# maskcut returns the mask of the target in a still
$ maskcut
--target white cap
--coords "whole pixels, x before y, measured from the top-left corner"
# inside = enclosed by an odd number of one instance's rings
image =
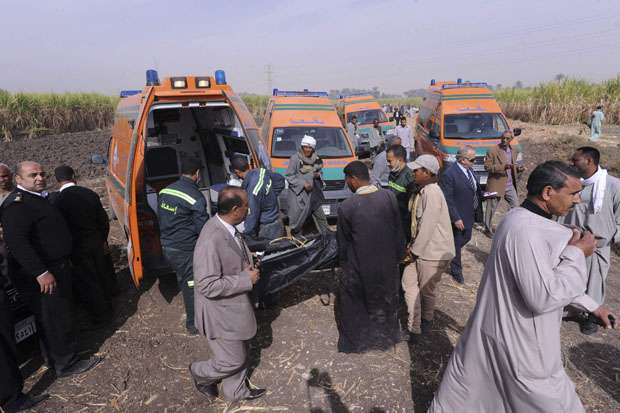
[[[305,134],[301,142],[301,146],[308,146],[314,148],[316,147],[316,141],[313,137]]]
[[[427,170],[436,175],[437,175],[440,169],[439,163],[436,157],[432,155],[428,154],[423,154],[419,156],[413,161],[407,165],[412,170],[423,168]]]

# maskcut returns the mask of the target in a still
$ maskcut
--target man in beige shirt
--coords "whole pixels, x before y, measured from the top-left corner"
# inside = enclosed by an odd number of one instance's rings
[[[408,311],[408,329],[410,333],[410,340],[415,341],[419,334],[430,332],[434,315],[435,299],[435,289],[441,278],[442,273],[447,269],[451,260],[455,255],[455,250],[450,217],[447,204],[442,191],[437,182],[437,175],[440,168],[437,159],[433,155],[425,154],[420,156],[409,165],[415,175],[415,181],[421,189],[410,202],[410,206],[412,221],[411,227],[412,241],[409,248],[414,261],[405,268],[402,280]]]

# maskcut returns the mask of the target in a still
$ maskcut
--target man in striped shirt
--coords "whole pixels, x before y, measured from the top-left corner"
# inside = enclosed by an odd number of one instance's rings
[[[203,226],[209,218],[206,201],[199,189],[200,170],[202,166],[200,160],[188,157],[181,160],[181,177],[158,193],[158,216],[160,231],[160,239],[164,256],[175,271],[178,283],[183,296],[186,314],[186,327],[189,334],[196,335],[197,331],[194,322],[194,305],[193,254],[196,243]]]

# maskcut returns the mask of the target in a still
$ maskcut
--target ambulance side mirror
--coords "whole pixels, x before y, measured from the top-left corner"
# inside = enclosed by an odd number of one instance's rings
[[[93,154],[91,157],[91,163],[99,165],[107,165],[107,160],[104,156],[97,154]]]
[[[521,135],[522,130],[520,129],[522,128],[514,128],[513,130],[513,134],[514,136],[518,136]]]

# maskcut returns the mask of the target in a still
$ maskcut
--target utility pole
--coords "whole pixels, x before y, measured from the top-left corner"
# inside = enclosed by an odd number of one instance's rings
[[[268,95],[271,95],[273,90],[273,85],[272,76],[273,72],[271,64],[267,64],[269,65],[266,65],[266,78],[268,90]]]

